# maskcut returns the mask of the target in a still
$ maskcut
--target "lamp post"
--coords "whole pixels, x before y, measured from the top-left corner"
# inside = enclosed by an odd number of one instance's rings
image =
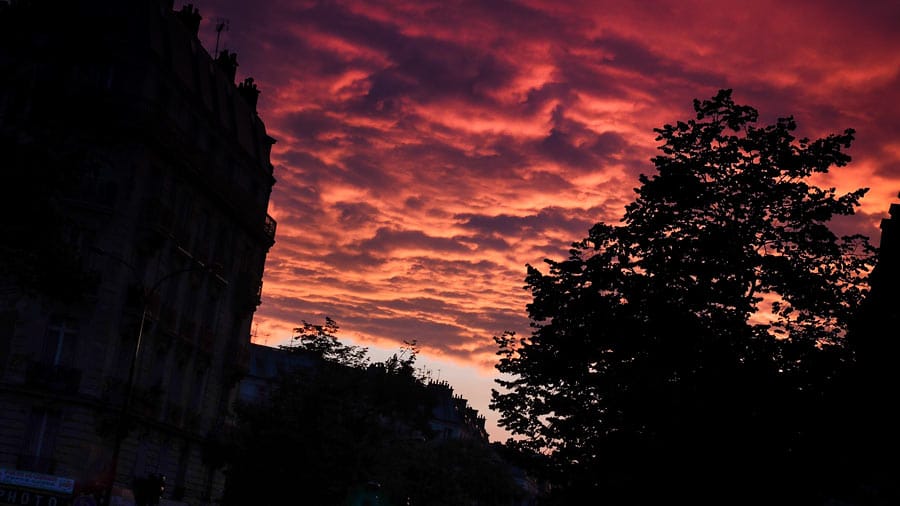
[[[142,289],[141,298],[142,312],[138,332],[129,367],[123,400],[118,414],[115,432],[115,436],[111,460],[109,482],[104,491],[103,506],[110,506],[113,488],[116,480],[119,456],[124,437],[135,380],[138,360],[140,355],[143,336],[146,323],[150,315],[149,298],[158,290],[162,283],[184,273],[199,271],[212,272],[205,264],[190,257],[192,264],[188,267],[174,270],[159,277],[148,287],[143,282],[138,270],[130,263],[119,257],[99,248],[94,248],[95,251],[116,260],[129,268]]]

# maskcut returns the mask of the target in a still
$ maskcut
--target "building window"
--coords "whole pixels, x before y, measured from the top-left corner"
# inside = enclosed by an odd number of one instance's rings
[[[30,415],[24,440],[24,446],[18,462],[18,469],[44,473],[53,473],[54,461],[52,457],[54,451],[61,418],[58,411],[35,408]]]
[[[205,209],[201,209],[193,215],[193,236],[191,246],[191,250],[200,261],[204,262],[208,262],[210,255],[210,240],[208,231],[210,219],[209,212]]]
[[[227,226],[223,224],[219,230],[218,237],[215,242],[215,247],[211,250],[214,262],[220,265],[223,272],[226,273],[230,272],[233,266],[233,255],[231,254],[232,248],[230,235]]]
[[[194,377],[190,395],[191,397],[190,401],[191,411],[200,416],[202,416],[204,408],[204,399],[206,387],[207,376],[205,368],[197,368],[194,373]]]
[[[155,387],[161,389],[164,383],[165,373],[169,358],[169,352],[168,348],[161,344],[157,349],[151,367],[151,378],[150,382],[151,388]]]
[[[0,311],[0,377],[5,369],[10,353],[11,345],[15,331],[16,311]]]
[[[193,202],[194,198],[187,189],[183,188],[179,193],[178,213],[176,227],[178,234],[178,239],[181,244],[188,247],[192,244],[193,232],[191,228],[193,223],[192,218],[194,213]]]
[[[42,362],[55,367],[70,367],[74,364],[76,349],[78,330],[77,324],[71,319],[59,317],[53,317],[50,322],[45,333],[42,354]]]
[[[181,409],[184,395],[183,377],[186,366],[185,360],[176,359],[176,367],[171,368],[167,391],[168,395],[168,403],[175,406],[179,409]]]

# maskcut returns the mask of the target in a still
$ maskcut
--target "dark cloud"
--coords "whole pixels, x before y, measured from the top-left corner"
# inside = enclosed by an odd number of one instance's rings
[[[474,245],[476,250],[483,251],[489,250],[506,251],[511,247],[509,242],[503,238],[492,235],[475,235],[467,238],[462,242],[465,242]]]
[[[325,255],[323,259],[328,265],[337,270],[350,271],[354,271],[379,266],[385,262],[385,258],[366,252],[340,251],[334,251]]]
[[[548,104],[565,103],[572,103],[577,101],[577,95],[573,86],[567,82],[554,82],[541,83],[541,86],[530,88],[527,92],[526,99],[523,101],[522,106],[529,116],[533,116],[537,113],[542,111]]]
[[[297,180],[292,186],[289,195],[296,195],[295,186],[302,185],[301,193],[308,201],[314,196],[318,199],[319,189],[314,185],[321,179],[339,168],[331,164],[327,163],[310,151],[303,151],[292,148],[288,148],[277,154],[282,170],[278,175],[280,181],[287,178]],[[273,191],[282,190],[276,185]],[[302,178],[298,178],[297,174],[302,174]]]
[[[833,233],[839,237],[861,234],[869,238],[871,244],[877,246],[880,244],[881,236],[880,223],[883,218],[890,217],[887,209],[876,214],[872,214],[859,211],[854,215],[850,216],[836,216],[829,224],[829,228]]]
[[[562,176],[556,173],[538,169],[537,168],[530,171],[526,176],[528,179],[528,188],[532,191],[539,191],[554,194],[564,195],[569,192],[574,190],[575,186]]]
[[[409,197],[404,200],[404,207],[405,207],[411,210],[421,210],[425,206],[426,202],[424,198],[416,196],[417,197]]]
[[[350,227],[354,228],[369,224],[374,221],[379,214],[379,210],[370,204],[363,202],[362,203],[338,202],[334,206],[340,213],[339,220],[342,225],[346,227]]]
[[[540,141],[537,147],[537,151],[550,161],[560,163],[579,171],[596,171],[625,148],[626,142],[620,134],[613,132],[596,133],[583,123],[566,117],[563,105],[557,105],[553,112],[552,119],[552,127],[548,135]]]
[[[470,278],[474,275],[481,274],[489,276],[496,275],[508,275],[508,269],[504,265],[488,260],[449,260],[438,257],[424,256],[418,256],[410,259],[410,270],[427,273],[434,273],[445,279]],[[433,295],[449,298],[465,298],[467,293],[464,288],[459,291],[450,291],[445,289],[437,291],[430,291]]]
[[[489,150],[490,154],[473,153],[445,143],[435,142],[424,142],[397,146],[391,155],[403,160],[415,160],[417,164],[417,172],[421,173],[423,178],[434,180],[439,184],[442,178],[445,182],[447,176],[460,179],[464,176],[495,178],[511,177],[515,170],[522,167],[527,160],[526,155],[521,152],[520,142],[507,136],[498,136],[484,147]]]
[[[371,335],[389,336],[401,343],[405,340],[417,340],[420,346],[443,350],[450,350],[466,341],[464,328],[455,325],[414,317],[399,316],[379,317],[378,312],[368,312],[364,315],[346,318],[347,323],[360,332]]]
[[[659,52],[638,40],[608,34],[590,41],[602,57],[603,64],[612,68],[628,70],[642,76],[668,81],[684,80],[690,82],[692,87],[716,86],[723,81],[723,75],[713,72],[699,71],[691,67],[686,67],[680,62],[668,59],[664,48]]]
[[[584,214],[571,209],[555,208],[546,208],[536,214],[524,216],[502,215],[489,216],[485,215],[463,214],[457,215],[456,218],[462,221],[462,227],[488,234],[499,234],[506,237],[521,237],[547,230],[563,230],[580,234],[586,232],[594,222],[580,216]]]
[[[381,132],[376,129],[348,125],[345,119],[336,116],[331,112],[316,108],[310,108],[299,111],[287,113],[281,116],[278,122],[280,127],[290,133],[297,139],[319,140],[320,136],[328,136],[339,135],[344,137],[359,138],[363,139],[380,136]]]
[[[386,167],[379,158],[366,153],[352,154],[341,160],[346,170],[331,175],[341,181],[359,188],[374,192],[391,191],[395,186],[397,179],[392,172],[390,167]]]
[[[302,268],[295,268],[290,268],[290,274],[296,279],[303,279],[315,276],[317,273],[314,269]],[[269,266],[269,262],[267,259],[267,269]]]
[[[402,27],[398,24],[385,22],[361,15],[356,13],[337,2],[316,2],[311,8],[303,9],[295,14],[294,20],[300,27],[311,27],[319,31],[328,33],[355,45],[390,51],[393,48],[403,46],[406,39],[401,33]]]
[[[464,97],[480,101],[490,101],[486,93],[506,86],[516,70],[489,54],[472,50],[456,44],[427,38],[406,39],[401,47],[394,48],[391,54],[393,65],[375,74],[372,78],[372,85],[366,99],[375,104],[388,100],[395,100],[399,97],[410,97],[427,102],[431,97],[438,96]]]
[[[353,248],[359,250],[367,250],[376,251],[383,254],[387,254],[399,249],[425,250],[448,253],[468,253],[472,250],[456,239],[432,236],[417,230],[401,230],[385,228],[379,228],[374,236],[354,244]]]

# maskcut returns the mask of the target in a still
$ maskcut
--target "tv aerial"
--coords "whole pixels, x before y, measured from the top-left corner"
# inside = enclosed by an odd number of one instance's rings
[[[217,57],[219,52],[219,48],[220,38],[223,31],[229,31],[229,20],[224,18],[217,18],[215,26],[215,30],[217,34],[216,37],[215,56]]]

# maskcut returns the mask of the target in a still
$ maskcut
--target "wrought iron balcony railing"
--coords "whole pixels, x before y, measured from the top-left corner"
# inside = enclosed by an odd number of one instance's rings
[[[268,238],[274,240],[277,223],[270,215],[266,214],[265,219],[264,226],[263,230]]]

